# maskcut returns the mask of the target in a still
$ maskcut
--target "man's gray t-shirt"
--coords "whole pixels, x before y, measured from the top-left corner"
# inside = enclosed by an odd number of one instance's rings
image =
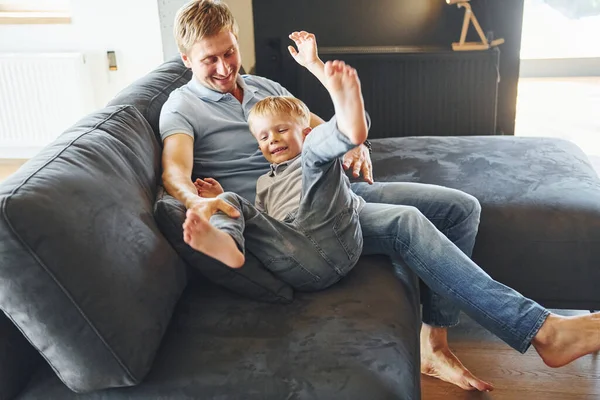
[[[223,94],[204,87],[194,78],[187,84],[172,92],[162,109],[160,119],[160,133],[162,140],[174,134],[182,133],[191,136],[194,140],[194,164],[191,179],[211,177],[219,181],[225,191],[234,191],[254,204],[255,198],[256,184],[258,177],[269,171],[269,164],[260,151],[256,140],[249,131],[247,120],[250,109],[259,101],[269,96],[292,96],[287,90],[277,83],[265,78],[249,75],[238,76],[238,83],[244,92],[242,104],[230,94]]]

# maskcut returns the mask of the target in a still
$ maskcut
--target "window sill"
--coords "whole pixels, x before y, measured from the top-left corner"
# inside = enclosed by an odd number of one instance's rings
[[[0,11],[0,24],[71,24],[71,17],[68,13],[64,12],[14,12]]]

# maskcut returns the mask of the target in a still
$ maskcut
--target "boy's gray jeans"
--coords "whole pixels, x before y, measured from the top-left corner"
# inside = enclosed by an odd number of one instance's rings
[[[355,146],[337,130],[334,119],[314,129],[306,138],[302,153],[302,197],[297,212],[283,221],[279,221],[255,208],[253,204],[235,193],[227,192],[218,196],[239,210],[241,218],[233,219],[221,212],[212,216],[210,220],[212,225],[233,237],[242,252],[249,251],[269,270],[281,280],[298,290],[310,291],[323,289],[338,281],[350,271],[361,255],[363,242],[359,220],[357,204],[365,203],[351,191],[349,181],[344,172],[340,157]]]

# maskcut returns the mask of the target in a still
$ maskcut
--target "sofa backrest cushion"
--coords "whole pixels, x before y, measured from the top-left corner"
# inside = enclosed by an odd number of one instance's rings
[[[133,106],[107,107],[88,116],[67,131],[0,185],[0,307],[46,360],[65,384],[77,392],[138,384],[148,372],[174,307],[186,283],[185,265],[158,229],[153,216],[160,159],[160,148],[148,123]]]
[[[159,143],[162,143],[159,132],[159,118],[162,107],[167,100],[172,91],[186,84],[192,78],[192,72],[183,63],[178,56],[164,63],[152,71],[128,86],[114,97],[108,104],[108,106],[126,105],[132,105],[138,109],[150,124],[156,136]]]

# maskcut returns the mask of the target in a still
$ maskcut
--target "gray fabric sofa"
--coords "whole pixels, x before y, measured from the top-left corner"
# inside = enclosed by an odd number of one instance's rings
[[[5,314],[0,314],[0,399],[280,399],[284,398],[419,399],[420,393],[418,332],[420,327],[418,280],[412,273],[393,270],[387,260],[375,257],[363,258],[352,275],[325,293],[294,293],[265,270],[219,268],[181,243],[182,206],[160,190],[160,143],[156,135],[160,109],[172,90],[190,80],[189,71],[179,62],[169,62],[123,91],[105,108],[86,116],[0,185],[0,307]]]
[[[180,231],[184,208],[160,189],[160,143],[157,137],[159,110],[171,91],[189,81],[190,74],[179,61],[169,61],[124,90],[107,107],[83,118],[0,186],[0,309],[0,399],[420,399],[419,342],[420,321],[418,279],[406,269],[394,270],[384,257],[363,257],[350,275],[333,287],[321,293],[296,293],[263,270],[217,268],[182,244]],[[462,189],[476,196],[483,206],[481,225],[473,258],[494,277],[549,306],[575,308],[600,308],[600,294],[597,290],[600,228],[600,181],[582,151],[562,140],[506,137],[412,137],[373,140],[375,179],[381,181],[412,181],[439,184]]]

